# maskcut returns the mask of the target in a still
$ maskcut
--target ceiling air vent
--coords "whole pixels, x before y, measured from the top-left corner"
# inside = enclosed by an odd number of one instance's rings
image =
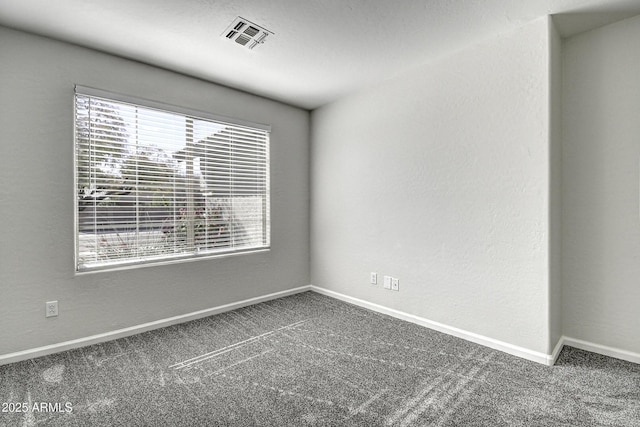
[[[246,36],[243,34],[239,34],[235,39],[236,43],[246,46],[251,40],[251,38]]]
[[[272,32],[241,17],[238,17],[229,25],[222,35],[228,39],[235,41],[236,43],[249,49],[253,49],[258,45],[263,43],[269,35],[273,35]]]

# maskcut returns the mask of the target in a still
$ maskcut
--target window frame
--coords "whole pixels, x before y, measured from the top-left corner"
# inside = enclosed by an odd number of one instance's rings
[[[80,85],[75,85],[73,97],[73,160],[74,168],[73,172],[74,206],[74,259],[75,273],[79,274],[137,268],[143,267],[196,261],[201,260],[268,252],[271,248],[271,171],[270,142],[271,125],[258,123],[214,114],[208,112],[123,94]],[[150,260],[143,257],[133,258],[124,258],[89,266],[81,266],[80,255],[80,230],[79,211],[80,201],[78,195],[79,175],[77,105],[76,97],[80,95],[103,100],[109,102],[122,103],[183,116],[186,121],[201,120],[213,122],[217,124],[244,128],[265,133],[265,159],[266,175],[264,200],[263,204],[264,216],[264,242],[261,246],[236,249],[232,248],[201,252],[196,248],[189,252],[177,254],[166,254],[155,256]]]

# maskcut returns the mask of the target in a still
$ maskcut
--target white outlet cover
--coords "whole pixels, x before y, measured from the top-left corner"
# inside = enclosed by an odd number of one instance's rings
[[[58,301],[50,301],[45,303],[45,316],[48,317],[53,317],[58,316]]]
[[[391,289],[394,291],[399,291],[399,279],[397,278],[392,278],[392,280]]]
[[[370,283],[374,285],[377,285],[377,273],[373,272],[371,272],[370,279]]]
[[[392,278],[389,276],[384,276],[384,283],[383,285],[384,289],[391,289]]]

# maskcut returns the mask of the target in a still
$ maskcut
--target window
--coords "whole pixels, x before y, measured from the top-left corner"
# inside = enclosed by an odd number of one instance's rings
[[[77,86],[75,97],[76,247],[76,267],[78,271],[92,270],[118,266],[257,250],[269,248],[269,126],[251,124],[210,115]]]

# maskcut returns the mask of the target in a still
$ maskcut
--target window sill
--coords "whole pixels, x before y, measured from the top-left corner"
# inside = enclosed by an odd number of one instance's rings
[[[170,259],[143,261],[137,261],[129,263],[113,264],[102,266],[91,267],[80,269],[75,271],[75,276],[80,276],[98,273],[111,272],[169,265],[195,262],[200,261],[258,254],[270,252],[270,247],[265,247],[252,250],[211,254],[195,255],[190,254],[183,257],[178,257]]]

